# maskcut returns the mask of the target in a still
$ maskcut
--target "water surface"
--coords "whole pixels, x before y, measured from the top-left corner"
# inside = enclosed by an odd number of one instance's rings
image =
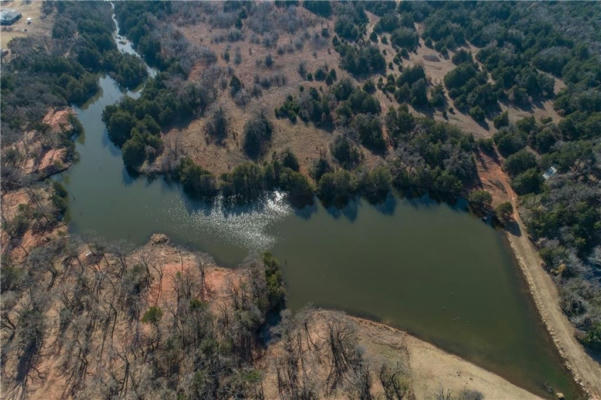
[[[309,304],[338,308],[379,319],[424,338],[498,373],[529,390],[542,394],[544,385],[548,384],[565,393],[575,393],[575,389],[542,325],[519,275],[519,271],[501,234],[464,211],[431,202],[401,200],[391,197],[386,205],[375,207],[360,201],[340,212],[328,211],[320,205],[300,211],[291,209],[281,194],[273,193],[264,202],[245,208],[225,209],[217,203],[212,206],[187,199],[179,185],[171,185],[163,179],[132,178],[123,167],[120,150],[110,142],[100,116],[104,107],[119,100],[124,95],[112,79],[105,77],[101,79],[102,93],[93,103],[76,111],[85,131],[75,145],[81,159],[62,176],[70,196],[70,229],[83,237],[113,243],[125,243],[127,248],[144,243],[153,232],[167,233],[175,242],[209,253],[222,265],[235,266],[246,258],[269,249],[282,261],[289,294],[289,305],[294,310]]]
[[[111,78],[104,77],[99,80],[103,92],[89,104],[75,110],[86,132],[75,143],[81,160],[61,176],[70,195],[70,230],[86,238],[130,247],[146,242],[152,233],[164,232],[174,241],[208,253],[224,266],[235,266],[248,257],[269,249],[283,262],[289,305],[294,310],[312,304],[342,309],[375,318],[404,329],[487,368],[536,393],[545,395],[544,384],[573,397],[577,391],[541,323],[512,256],[501,234],[464,211],[432,202],[400,200],[391,196],[385,205],[375,207],[360,201],[341,211],[328,211],[320,205],[304,210],[292,210],[280,193],[272,193],[263,202],[245,208],[225,209],[217,203],[210,205],[189,200],[178,185],[172,185],[161,179],[132,178],[123,167],[120,150],[110,143],[101,116],[103,109],[126,95],[137,96],[139,92],[123,93]]]
[[[511,381],[543,395],[545,382],[570,394],[575,394],[573,385],[538,317],[536,310],[504,237],[480,220],[459,209],[426,201],[412,201],[390,198],[387,207],[374,207],[361,200],[346,216],[329,212],[320,206],[310,218],[290,218],[275,224],[277,239],[272,251],[283,263],[285,276],[289,284],[289,306],[296,310],[309,303],[346,310],[377,319],[405,330],[498,373]]]

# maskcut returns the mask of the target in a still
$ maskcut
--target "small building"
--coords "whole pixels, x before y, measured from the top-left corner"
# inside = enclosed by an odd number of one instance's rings
[[[543,178],[546,180],[547,180],[556,174],[557,170],[554,166],[552,166],[546,170],[543,174]]]
[[[11,9],[3,9],[5,10],[0,10],[0,25],[11,25],[13,24],[21,18],[22,14],[19,12],[15,10]]]

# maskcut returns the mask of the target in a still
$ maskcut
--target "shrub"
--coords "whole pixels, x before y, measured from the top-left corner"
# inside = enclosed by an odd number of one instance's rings
[[[393,31],[391,35],[391,43],[395,46],[406,49],[411,51],[415,50],[417,46],[419,41],[417,33],[412,29],[402,27]]]
[[[326,18],[330,17],[332,12],[332,8],[330,2],[326,1],[314,0],[306,0],[302,2],[303,7],[316,14]]]
[[[211,116],[206,126],[207,133],[212,137],[218,140],[218,142],[222,142],[227,136],[228,130],[228,123],[227,118],[225,112],[220,106]]]
[[[276,118],[280,118],[287,117],[291,122],[295,123],[300,110],[300,106],[296,100],[292,95],[289,95],[283,105],[275,110]]]
[[[396,13],[389,13],[382,16],[378,21],[374,27],[373,33],[391,32],[396,28],[400,27],[401,23],[400,19]]]
[[[466,63],[460,65],[445,75],[444,80],[446,86],[449,90],[462,87],[467,81],[476,76],[477,72],[478,72],[475,66],[471,63]]]
[[[352,17],[345,15],[343,15],[336,20],[335,27],[335,31],[338,36],[345,39],[352,41],[357,41],[364,33],[364,29],[361,25],[355,24]]]
[[[217,184],[214,176],[210,172],[205,170],[188,158],[184,158],[180,163],[176,171],[176,174],[182,184],[185,192],[194,197],[205,198],[215,196],[218,192]]]
[[[337,79],[337,77],[336,70],[332,68],[329,72],[325,80],[326,84],[329,86],[333,84]]]
[[[494,117],[493,121],[495,128],[499,129],[501,128],[509,125],[508,112],[506,111]]]
[[[492,201],[492,196],[488,191],[484,190],[474,190],[469,193],[468,198],[469,203],[472,208],[478,213],[485,213],[489,211],[491,207]]]
[[[505,157],[507,157],[512,154],[524,148],[525,144],[525,136],[521,133],[514,130],[502,130],[494,134],[493,138],[495,142],[500,153]]]
[[[414,129],[415,125],[415,119],[409,111],[407,106],[400,106],[397,111],[393,108],[390,108],[386,116],[386,125],[388,130],[388,134],[396,141],[400,138],[410,133]]]
[[[475,121],[480,122],[484,122],[486,117],[486,115],[484,111],[480,106],[475,106],[471,108],[470,107],[469,114]]]
[[[302,174],[289,168],[285,167],[280,176],[279,186],[288,193],[288,199],[294,207],[303,207],[312,204],[314,193],[313,188],[306,177]]]
[[[316,182],[318,182],[322,176],[326,173],[334,171],[332,169],[332,168],[326,158],[321,157],[317,160],[316,160],[312,168],[311,173],[312,176]]]
[[[51,199],[52,203],[56,210],[57,216],[62,216],[66,213],[68,204],[68,193],[64,186],[60,182],[54,181],[52,183],[52,190],[53,188]]]
[[[492,139],[488,138],[486,139],[482,138],[477,140],[477,144],[479,149],[485,153],[489,155],[493,156],[495,155],[494,148],[494,142]]]
[[[442,86],[443,85],[436,85],[430,92],[430,98],[429,102],[430,106],[435,108],[442,107],[445,105],[445,99],[444,90]]]
[[[590,329],[582,339],[582,343],[586,346],[596,351],[601,351],[601,323],[598,322]]]
[[[256,159],[264,154],[271,140],[273,128],[272,124],[267,118],[263,112],[262,112],[245,123],[244,130],[244,149],[247,155],[251,158]]]
[[[523,149],[511,155],[505,160],[504,165],[505,170],[512,176],[515,176],[537,165],[536,159],[534,155],[526,149]]]
[[[422,107],[429,105],[429,102],[427,96],[427,85],[426,80],[422,78],[418,80],[411,85],[409,95],[410,99],[409,100],[412,106],[417,108]]]
[[[379,101],[373,96],[364,91],[359,88],[354,88],[348,100],[348,104],[350,108],[353,113],[364,113],[379,114],[381,111],[381,107]]]
[[[381,153],[386,150],[386,144],[384,139],[380,119],[372,115],[359,114],[354,117],[352,125],[353,129],[357,132],[359,139],[363,145],[374,152]]]
[[[294,153],[289,149],[287,149],[280,155],[280,159],[283,166],[297,172],[299,171],[299,165],[298,160]]]
[[[512,185],[517,194],[522,195],[530,193],[537,193],[541,191],[543,183],[543,178],[539,172],[536,168],[532,168],[516,176],[512,181]]]
[[[371,94],[375,93],[376,89],[376,87],[372,80],[368,80],[364,83],[363,88],[363,89],[366,93]]]
[[[285,307],[285,296],[286,294],[280,265],[277,259],[269,252],[265,252],[263,255],[263,262],[265,270],[265,277],[267,293],[268,303],[269,306],[268,311],[277,312]]]
[[[242,89],[243,85],[239,78],[237,76],[233,75],[232,76],[229,83],[230,89],[230,93],[232,97],[234,96]]]
[[[151,306],[145,313],[142,319],[142,322],[146,323],[157,324],[161,319],[163,314],[162,309],[156,306]]]
[[[146,157],[145,149],[145,145],[139,136],[135,136],[126,141],[122,148],[122,155],[125,166],[130,169],[135,170],[143,163]]]
[[[371,74],[384,72],[386,68],[386,61],[385,59],[377,47],[370,45],[358,47],[347,44],[340,44],[334,47],[340,53],[341,57],[340,66],[351,73],[356,76],[363,76]]]
[[[452,60],[453,63],[457,65],[465,63],[470,63],[473,61],[472,56],[470,52],[463,49],[461,49],[453,55]]]
[[[496,216],[500,221],[504,223],[508,222],[511,218],[513,213],[513,207],[511,203],[509,202],[503,202],[496,207],[495,212]]]
[[[324,174],[319,181],[318,190],[318,195],[320,199],[326,207],[332,206],[339,207],[344,207],[354,194],[357,187],[356,179],[347,171],[343,170],[339,170],[337,171]]]
[[[269,68],[271,68],[272,67],[274,62],[271,54],[268,54],[265,58],[265,66]]]
[[[228,200],[238,203],[245,203],[256,200],[263,194],[264,186],[264,177],[262,169],[254,163],[249,162],[238,166],[230,173],[222,175],[221,180],[221,185],[223,196]]]
[[[343,136],[338,136],[335,140],[330,149],[332,154],[340,164],[346,169],[351,169],[357,166],[360,162],[362,158],[362,155],[357,147],[347,138]]]
[[[131,130],[135,126],[136,122],[135,118],[129,112],[122,110],[118,110],[110,115],[107,126],[108,134],[111,141],[120,147],[130,138]]]
[[[388,168],[380,166],[362,175],[359,185],[359,189],[362,195],[366,197],[369,202],[375,204],[384,201],[389,192],[392,179]]]

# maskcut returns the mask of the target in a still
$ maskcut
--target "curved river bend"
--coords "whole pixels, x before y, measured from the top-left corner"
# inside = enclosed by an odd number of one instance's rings
[[[577,390],[540,321],[511,253],[500,234],[467,213],[449,206],[421,201],[413,202],[390,197],[385,205],[375,207],[360,201],[339,212],[327,211],[320,205],[301,211],[292,210],[278,192],[253,207],[226,210],[218,205],[211,206],[188,199],[179,188],[162,180],[133,179],[124,169],[120,152],[109,140],[101,116],[103,108],[119,101],[124,95],[137,96],[137,92],[123,93],[110,77],[101,77],[102,93],[89,104],[75,111],[86,132],[77,139],[76,147],[81,160],[61,176],[70,196],[70,230],[84,237],[112,243],[123,242],[130,246],[144,243],[152,233],[163,232],[174,241],[211,254],[219,264],[233,267],[250,255],[269,249],[283,262],[291,309],[311,304],[336,308],[377,319],[406,330],[489,369],[538,394],[549,397],[545,385],[574,399]],[[134,52],[129,43],[118,36],[121,51]]]

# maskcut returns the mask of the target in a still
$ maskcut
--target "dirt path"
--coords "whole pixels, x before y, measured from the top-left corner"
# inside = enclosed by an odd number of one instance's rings
[[[493,195],[504,196],[504,199],[494,199],[504,201],[510,201],[514,209],[514,218],[519,228],[519,233],[506,232],[507,237],[529,287],[539,313],[568,368],[572,373],[576,381],[587,393],[590,399],[601,400],[601,366],[586,353],[583,347],[574,336],[575,330],[561,309],[558,289],[547,272],[542,267],[542,261],[537,250],[528,237],[526,227],[517,211],[519,203],[517,194],[512,190],[508,177],[502,170],[499,164],[489,157],[483,155],[478,164],[478,171],[483,184],[486,188],[493,187],[497,188]]]

